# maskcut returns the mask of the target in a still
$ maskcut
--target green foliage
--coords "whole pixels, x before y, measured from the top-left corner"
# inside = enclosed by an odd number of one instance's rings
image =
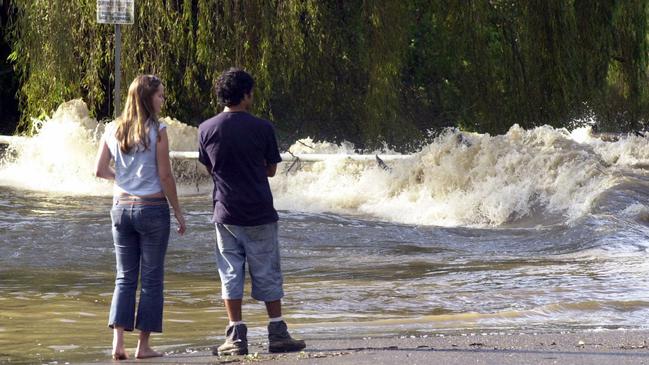
[[[95,113],[100,112],[106,96],[104,81],[108,75],[108,62],[112,59],[107,51],[110,38],[110,31],[97,26],[94,19],[95,13],[94,8],[88,6],[89,1],[81,0],[25,0],[17,3],[11,27],[12,53],[10,58],[20,76],[20,102],[22,113],[22,119],[19,128],[25,131],[30,131],[30,117],[38,116],[53,109],[61,102],[82,96]]]
[[[423,136],[427,130],[450,126],[490,133],[503,133],[515,122],[527,128],[547,123],[557,127],[568,125],[575,119],[594,114],[604,130],[626,130],[643,127],[649,111],[647,88],[647,0],[488,0],[449,1],[441,0],[217,0],[136,0],[135,25],[123,26],[122,98],[130,82],[138,73],[155,73],[165,81],[168,99],[164,113],[195,125],[218,111],[212,85],[219,73],[231,66],[245,67],[257,79],[255,113],[275,121],[285,141],[305,136],[334,140],[346,139],[371,148],[383,141],[402,146]],[[109,116],[113,71],[113,26],[96,24],[96,0],[22,0],[15,3],[9,36],[13,51],[9,58],[20,77],[21,130],[28,130],[29,117],[50,111],[65,100],[82,96],[98,119]]]

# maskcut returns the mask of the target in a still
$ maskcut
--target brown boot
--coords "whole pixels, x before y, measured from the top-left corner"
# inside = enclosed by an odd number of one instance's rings
[[[300,351],[306,347],[305,341],[301,340],[293,339],[288,332],[286,323],[283,320],[278,322],[272,322],[268,324],[269,352],[273,353],[290,352]]]
[[[220,346],[212,350],[213,355],[223,356],[230,355],[248,355],[247,328],[245,324],[240,324],[226,327],[226,341]]]

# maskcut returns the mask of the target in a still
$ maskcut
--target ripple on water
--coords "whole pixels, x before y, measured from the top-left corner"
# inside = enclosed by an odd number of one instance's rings
[[[56,351],[62,352],[68,350],[73,350],[78,348],[81,346],[70,344],[72,345],[56,345],[46,346]]]

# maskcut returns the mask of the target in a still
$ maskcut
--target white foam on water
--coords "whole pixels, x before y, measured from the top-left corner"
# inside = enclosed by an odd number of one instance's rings
[[[13,143],[9,147],[9,152],[0,166],[0,185],[30,190],[79,195],[112,195],[112,182],[94,177],[94,166],[99,142],[106,126],[90,116],[86,104],[78,99],[61,104],[51,117],[41,121],[35,121],[37,133],[31,138]],[[196,150],[197,128],[183,124],[171,117],[161,118],[161,122],[168,125],[167,131],[171,150]]]
[[[589,146],[575,142],[568,131],[547,126],[526,130],[515,125],[504,135],[471,134],[448,131],[407,160],[390,163],[391,171],[387,171],[374,164],[347,161],[343,158],[319,162],[271,180],[277,206],[281,209],[318,212],[325,211],[365,214],[400,223],[450,226],[463,225],[501,225],[535,213],[540,208],[544,213],[564,215],[567,220],[575,219],[587,212],[595,198],[614,183],[614,178],[604,171],[605,165]],[[341,146],[341,153],[347,153],[348,146]]]
[[[649,151],[648,144],[649,140],[647,138],[635,135],[620,135],[618,140],[614,141],[605,141],[593,135],[592,127],[582,127],[574,130],[570,133],[570,137],[575,141],[582,144],[587,145],[607,164],[618,167],[633,167],[641,165],[645,166],[649,165]]]
[[[81,346],[71,344],[73,345],[56,345],[46,346],[49,348],[53,349],[53,350],[62,352],[68,350],[72,350],[77,349]]]
[[[505,135],[471,134],[448,130],[406,160],[388,161],[391,170],[385,170],[373,162],[350,161],[343,156],[354,153],[354,146],[349,143],[336,144],[305,139],[297,142],[288,150],[293,153],[327,153],[336,156],[323,162],[303,163],[284,174],[291,161],[284,161],[276,177],[270,179],[277,208],[290,211],[347,214],[356,214],[399,223],[452,226],[497,226],[531,216],[542,224],[544,216],[563,216],[569,222],[587,213],[598,195],[616,183],[616,174],[611,170],[649,164],[649,151],[646,147],[646,139],[639,137],[625,137],[616,142],[604,142],[592,136],[590,127],[578,128],[571,131],[544,126],[526,131],[515,124]],[[74,194],[111,195],[111,183],[93,176],[96,150],[105,126],[89,116],[87,106],[80,100],[74,100],[61,105],[52,116],[41,123],[35,136],[10,146],[9,159],[0,166],[0,185],[57,193]],[[198,129],[167,117],[160,120],[168,126],[171,148],[176,151],[196,151]],[[179,187],[180,193],[196,193],[196,186],[190,183]],[[173,161],[177,166],[187,162],[192,171],[203,168],[192,161]],[[207,196],[212,187],[202,185],[199,192]],[[395,152],[385,149],[376,152],[382,154]]]
[[[640,203],[633,203],[621,212],[620,216],[627,218],[636,219],[645,222],[649,222],[649,207],[646,206]]]
[[[85,104],[78,99],[62,104],[50,118],[38,123],[37,132],[32,138],[12,144],[9,149],[18,155],[18,159],[3,164],[0,168],[0,184],[24,189],[57,192],[91,193],[109,189],[110,185],[92,177],[94,169],[94,156],[96,155],[98,136],[100,129],[96,120],[90,118]]]

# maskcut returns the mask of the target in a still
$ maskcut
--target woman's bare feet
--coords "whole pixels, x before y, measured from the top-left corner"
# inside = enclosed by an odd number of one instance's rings
[[[113,352],[112,356],[113,360],[128,360],[128,355],[124,352],[121,353]]]
[[[123,332],[124,332],[123,328],[115,327],[114,330],[113,345],[112,356],[113,360],[128,360],[128,355],[125,350],[123,336]]]
[[[162,357],[163,354],[155,351],[150,347],[149,342],[150,332],[141,331],[139,335],[139,339],[137,348],[135,354],[136,359],[141,359],[157,357]]]
[[[138,348],[136,351],[135,356],[137,359],[141,359],[157,357],[161,357],[164,355],[161,353],[157,352],[150,348],[146,348],[146,349],[142,348]]]

